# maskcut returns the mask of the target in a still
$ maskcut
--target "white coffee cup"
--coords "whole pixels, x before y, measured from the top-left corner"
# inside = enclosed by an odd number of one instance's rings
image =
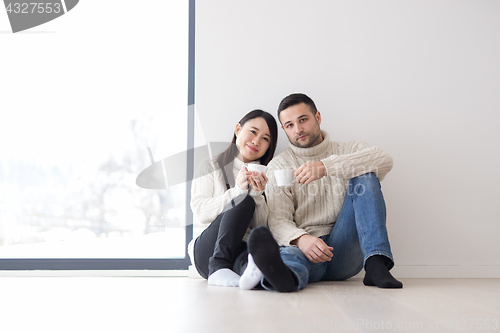
[[[275,170],[274,173],[275,178],[278,186],[281,187],[290,187],[295,181],[294,169],[282,169],[280,170]]]
[[[260,164],[256,164],[252,163],[247,165],[247,170],[249,171],[258,172],[259,174],[264,173],[266,174],[267,172],[267,166],[262,165]]]

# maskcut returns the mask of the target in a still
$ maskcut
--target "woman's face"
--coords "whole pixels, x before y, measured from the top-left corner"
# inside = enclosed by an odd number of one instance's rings
[[[264,155],[270,146],[271,138],[270,132],[266,122],[262,116],[249,120],[242,126],[238,123],[236,126],[235,133],[237,137],[236,144],[239,149],[239,153],[238,157],[246,163],[259,159]]]

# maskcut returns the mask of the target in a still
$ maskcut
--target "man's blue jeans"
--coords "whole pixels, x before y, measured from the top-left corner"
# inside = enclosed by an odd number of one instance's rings
[[[394,265],[386,227],[386,208],[378,177],[373,172],[350,179],[343,203],[342,209],[330,234],[320,237],[325,243],[334,248],[332,261],[317,263],[310,262],[298,247],[290,246],[280,247],[281,257],[286,265],[291,269],[298,279],[298,285],[297,290],[304,288],[307,283],[321,281],[339,281],[348,279],[360,272],[369,257],[375,255],[383,255],[391,259],[389,270]],[[272,289],[263,281],[264,288]]]

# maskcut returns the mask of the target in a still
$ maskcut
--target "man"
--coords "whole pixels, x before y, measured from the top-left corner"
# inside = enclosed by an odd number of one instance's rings
[[[364,141],[348,142],[331,142],[328,133],[320,129],[321,115],[312,100],[304,94],[292,94],[282,100],[278,109],[278,117],[289,140],[289,148],[274,158],[268,166],[269,181],[265,190],[269,207],[269,230],[263,227],[254,229],[248,240],[249,250],[257,267],[261,270],[264,276],[262,283],[265,289],[281,291],[296,291],[304,288],[307,283],[321,281],[334,281],[345,280],[359,273],[364,266],[366,271],[363,283],[368,286],[377,286],[383,288],[402,288],[402,283],[396,280],[389,271],[394,265],[386,228],[386,212],[384,199],[380,187],[380,182],[392,168],[392,158],[384,151],[376,147],[369,147]],[[295,183],[290,187],[279,188],[276,183],[273,170],[294,169]]]

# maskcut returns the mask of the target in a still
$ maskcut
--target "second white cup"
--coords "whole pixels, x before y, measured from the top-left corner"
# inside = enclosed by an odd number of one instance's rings
[[[295,181],[294,169],[282,169],[280,170],[275,170],[274,173],[275,178],[278,186],[281,187],[288,187],[292,186]]]

